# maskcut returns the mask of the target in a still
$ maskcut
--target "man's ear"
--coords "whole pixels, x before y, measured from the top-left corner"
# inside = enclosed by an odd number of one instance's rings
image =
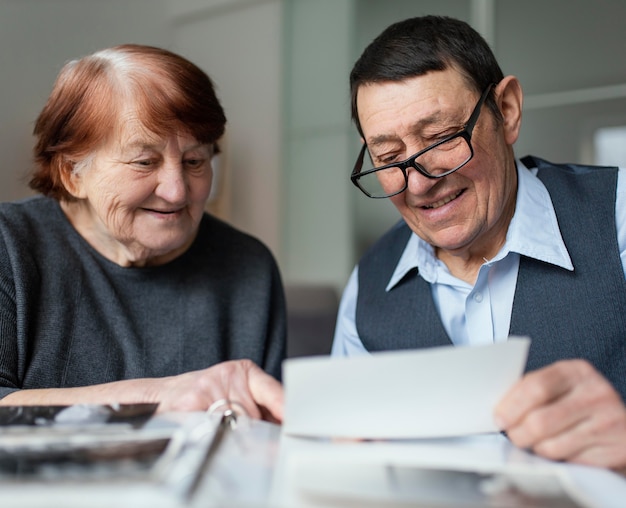
[[[74,162],[69,160],[63,160],[60,164],[59,173],[59,177],[63,186],[70,195],[75,198],[78,199],[84,198],[81,172],[74,172]]]
[[[517,141],[521,126],[523,99],[523,94],[520,82],[515,76],[505,76],[497,85],[495,91],[495,100],[502,114],[503,120],[503,127],[506,143],[512,145]]]

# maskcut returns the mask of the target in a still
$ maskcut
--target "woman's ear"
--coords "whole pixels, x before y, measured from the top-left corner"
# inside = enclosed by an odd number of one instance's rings
[[[523,99],[523,94],[520,82],[515,76],[505,76],[497,85],[495,91],[495,100],[502,114],[503,120],[503,127],[506,143],[512,145],[517,141],[521,126]]]
[[[83,187],[82,183],[81,172],[74,171],[74,162],[66,159],[60,162],[59,175],[60,180],[63,186],[71,196],[77,199],[83,198]]]

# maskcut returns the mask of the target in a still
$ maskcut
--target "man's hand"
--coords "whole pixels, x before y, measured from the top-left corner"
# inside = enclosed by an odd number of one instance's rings
[[[620,396],[606,379],[584,360],[565,360],[527,374],[508,392],[495,409],[495,421],[516,446],[527,449],[547,458],[626,471],[626,408]]]

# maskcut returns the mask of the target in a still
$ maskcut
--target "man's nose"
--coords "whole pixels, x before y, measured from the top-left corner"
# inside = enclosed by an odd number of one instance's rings
[[[418,171],[415,167],[410,167],[406,169],[407,177],[407,189],[410,193],[415,194],[421,194],[426,192],[432,188],[436,184],[438,180],[437,179],[429,178],[424,175]]]

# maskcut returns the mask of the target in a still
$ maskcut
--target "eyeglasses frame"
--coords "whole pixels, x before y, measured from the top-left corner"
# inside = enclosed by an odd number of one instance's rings
[[[472,133],[480,115],[481,110],[491,90],[495,85],[492,83],[485,89],[473,110],[468,121],[465,124],[462,130],[446,137],[430,145],[403,161],[389,164],[371,169],[361,172],[365,153],[368,148],[366,143],[363,143],[361,150],[357,159],[350,177],[353,184],[358,188],[367,196],[373,199],[381,199],[391,197],[404,192],[408,186],[408,178],[407,169],[410,168],[416,169],[420,174],[430,179],[439,179],[447,176],[457,171],[467,164],[473,157],[474,153],[471,141]],[[423,166],[416,162],[416,159],[425,153],[460,136],[465,139],[470,149],[470,155],[467,160],[455,168],[438,175],[433,175],[427,172]],[[404,176],[405,183],[401,190],[384,196],[373,196],[357,182],[363,176],[391,168],[397,168],[401,170]]]

